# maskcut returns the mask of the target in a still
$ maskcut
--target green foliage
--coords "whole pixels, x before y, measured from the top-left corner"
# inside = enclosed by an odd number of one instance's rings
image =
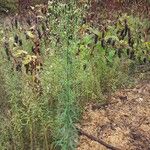
[[[7,10],[11,12],[14,12],[16,10],[17,6],[17,0],[0,0],[0,12],[6,12]]]
[[[60,2],[53,1],[49,6],[47,14],[43,14],[38,6],[28,13],[28,17],[32,20],[23,20],[23,24],[18,20],[11,23],[7,26],[3,28],[1,45],[0,68],[0,72],[3,77],[3,87],[6,92],[6,96],[7,106],[5,115],[1,115],[0,132],[2,136],[0,138],[0,149],[42,149],[47,150],[51,149],[74,150],[77,145],[78,134],[76,130],[75,125],[79,120],[83,109],[86,103],[91,101],[100,102],[105,101],[105,96],[120,87],[125,87],[130,82],[131,76],[128,75],[133,70],[132,66],[139,64],[138,58],[141,57],[147,58],[149,53],[149,42],[143,42],[144,38],[140,32],[147,26],[147,19],[142,23],[139,18],[135,18],[127,15],[120,16],[115,25],[108,25],[103,38],[103,31],[96,29],[87,23],[82,24],[82,17],[85,13],[85,7],[77,5],[76,1],[72,0],[67,3],[59,1]],[[120,33],[125,29],[124,19],[126,19],[131,32],[130,36],[125,35],[124,39]],[[135,59],[129,57],[125,50],[134,50],[134,55]],[[133,40],[134,44],[130,46],[129,37]],[[113,39],[116,44],[111,44]],[[34,13],[40,13],[35,17]],[[17,40],[22,40],[22,44]],[[147,50],[143,53],[143,48]],[[103,39],[104,45],[102,44]]]
[[[5,76],[5,88],[8,95],[9,99],[6,100],[8,101],[10,108],[5,108],[9,110],[8,111],[4,110],[6,111],[7,118],[3,118],[1,122],[1,135],[0,146],[1,149],[7,149],[11,147],[15,149],[33,149],[42,148],[47,149],[48,145],[44,142],[48,142],[49,135],[47,135],[47,130],[48,130],[51,123],[50,113],[47,108],[48,104],[44,101],[43,101],[32,92],[32,90],[27,81],[28,80],[26,76],[22,76],[21,74],[16,72],[12,72],[11,67],[10,65],[5,64],[5,68],[3,68],[3,76]],[[6,62],[3,62],[3,66],[4,64]]]

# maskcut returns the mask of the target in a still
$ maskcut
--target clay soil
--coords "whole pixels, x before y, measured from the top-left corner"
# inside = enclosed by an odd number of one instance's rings
[[[119,90],[111,96],[109,104],[102,106],[98,107],[93,104],[88,104],[83,115],[83,119],[80,126],[83,131],[96,137],[97,138],[102,140],[109,144],[114,146],[122,150],[150,150],[150,80],[142,81],[140,79],[134,88],[130,89]],[[81,134],[79,145],[77,150],[107,150],[107,148],[98,143],[93,141],[82,135]]]

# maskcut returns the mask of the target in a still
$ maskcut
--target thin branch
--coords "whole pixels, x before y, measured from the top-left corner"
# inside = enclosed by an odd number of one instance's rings
[[[90,140],[95,141],[109,149],[114,150],[122,150],[120,149],[115,147],[109,144],[108,144],[102,140],[97,138],[92,135],[89,134],[85,132],[81,129],[80,129],[77,127],[76,127],[79,133],[80,134],[85,136],[90,139]]]

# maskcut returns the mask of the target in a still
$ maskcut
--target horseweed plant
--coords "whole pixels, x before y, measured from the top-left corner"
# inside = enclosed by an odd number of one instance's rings
[[[76,60],[74,59],[75,53],[76,50],[78,45],[77,41],[77,31],[79,27],[80,15],[80,9],[77,9],[77,5],[75,1],[70,1],[66,4],[60,3],[58,4],[53,6],[52,10],[53,10],[55,15],[59,14],[58,21],[57,25],[55,22],[56,19],[54,15],[54,21],[55,27],[51,30],[58,36],[59,40],[60,41],[56,41],[56,44],[51,44],[55,46],[51,48],[55,50],[48,58],[46,62],[47,63],[43,72],[44,76],[45,83],[48,83],[48,85],[43,87],[47,87],[48,91],[48,95],[50,91],[50,93],[54,93],[53,98],[56,99],[56,94],[58,98],[58,100],[56,113],[55,124],[56,126],[54,130],[56,142],[56,147],[61,147],[59,148],[63,150],[70,149],[75,149],[76,145],[77,138],[77,134],[75,126],[75,122],[77,121],[78,115],[77,102],[75,92],[74,82],[75,78],[75,62]],[[54,77],[52,78],[47,78],[47,76]]]

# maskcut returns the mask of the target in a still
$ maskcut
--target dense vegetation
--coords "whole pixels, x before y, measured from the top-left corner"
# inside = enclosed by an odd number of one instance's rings
[[[148,35],[149,29],[149,20],[146,18],[142,18],[124,13],[114,14],[115,18],[113,21],[107,20],[99,27],[92,25],[87,18],[87,10],[90,10],[90,5],[85,2],[78,2],[71,0],[66,3],[61,1],[57,2],[56,1],[50,2],[49,6],[40,5],[30,8],[24,17],[17,15],[7,20],[1,30],[0,34],[1,38],[0,73],[2,77],[1,97],[0,101],[4,112],[0,116],[1,120],[0,125],[0,149],[12,149],[16,150],[37,149],[42,149],[47,150],[52,149],[71,150],[76,148],[78,139],[78,134],[75,123],[79,123],[83,108],[87,102],[106,103],[106,96],[118,88],[122,88],[129,85],[132,80],[132,75],[137,69],[139,65],[148,65],[150,60],[150,44]]]
[[[5,0],[0,0],[0,12],[6,12],[7,10],[11,11],[11,12],[16,10],[17,5],[15,0],[14,1],[10,0],[7,0],[3,1]]]
[[[23,5],[23,7],[27,7],[26,6],[28,3],[32,5],[38,4],[45,3],[48,1],[46,0],[0,0],[0,12],[3,13],[7,13],[8,14],[17,12],[19,7],[21,7],[20,9],[22,9],[22,7],[21,5]]]

